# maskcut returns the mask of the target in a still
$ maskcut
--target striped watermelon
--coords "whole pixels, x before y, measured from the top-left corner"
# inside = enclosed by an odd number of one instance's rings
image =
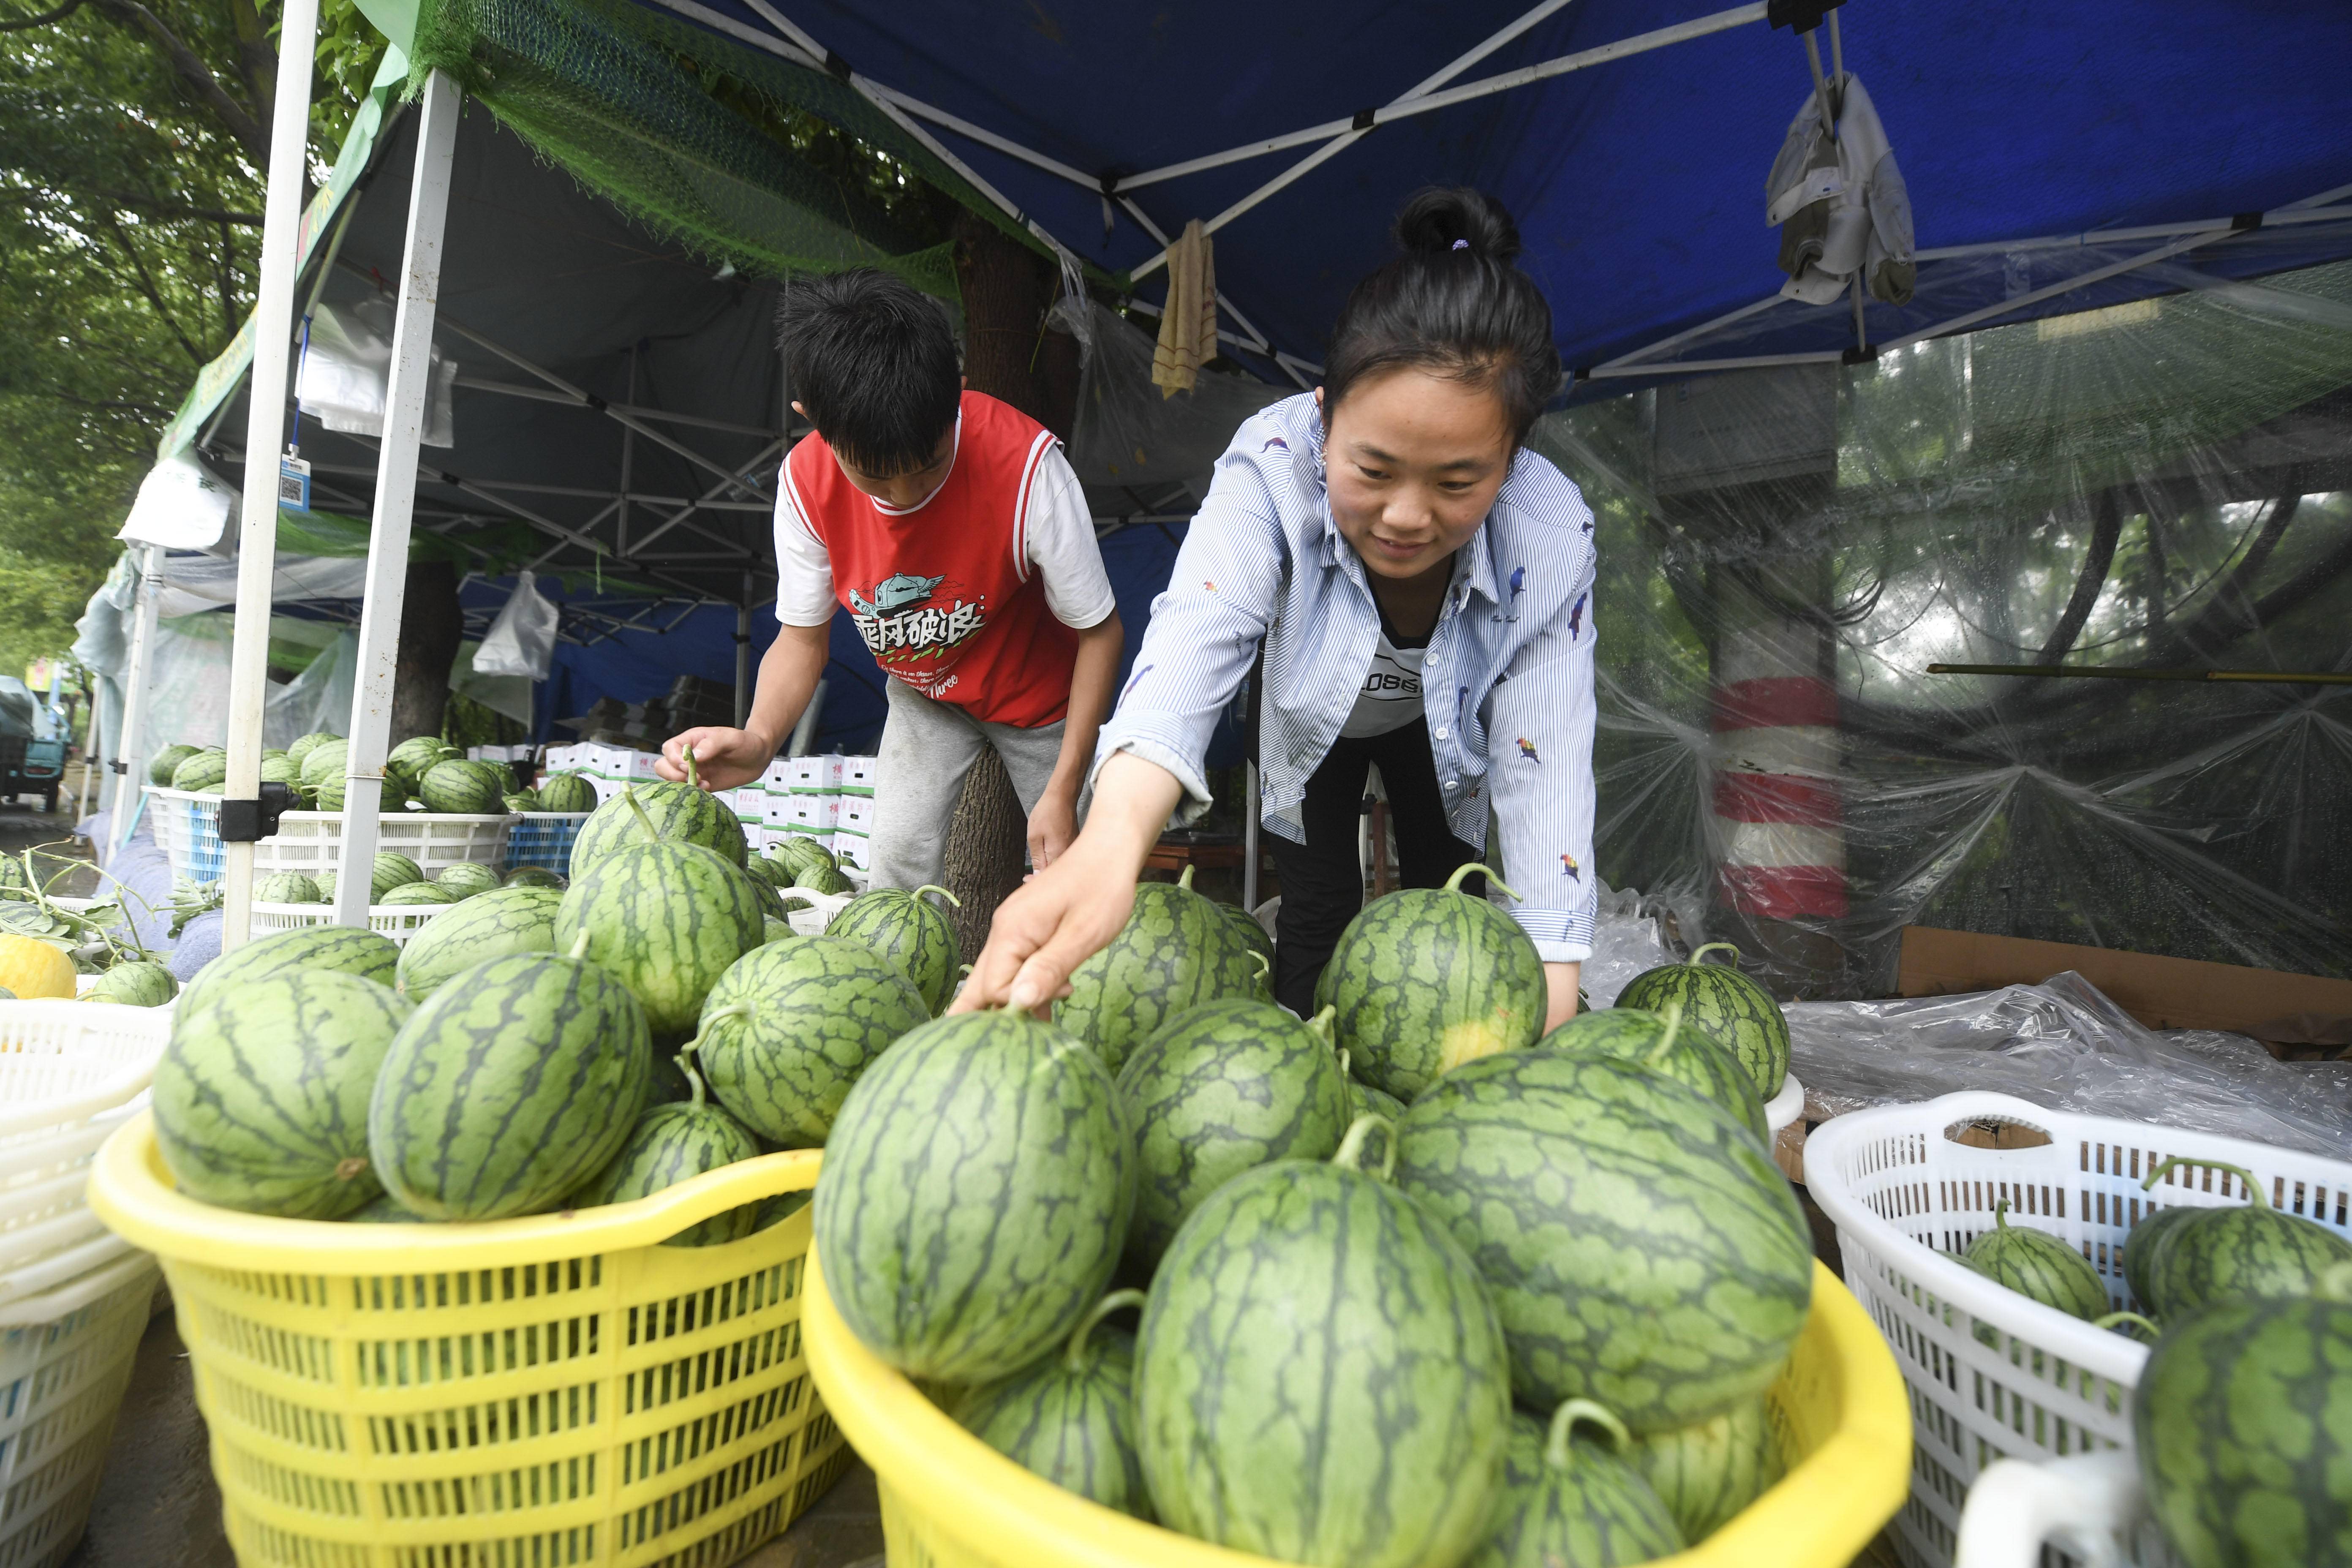
[[[181,762],[197,753],[199,747],[184,743],[175,743],[161,749],[150,760],[147,775],[149,782],[160,787],[171,787],[174,772]]]
[[[793,869],[782,857],[772,849],[764,849],[748,857],[746,868],[781,891],[793,886]]]
[[[726,970],[712,987],[701,1011],[698,1052],[712,1092],[729,1111],[760,1135],[785,1147],[823,1147],[850,1089],[873,1059],[930,1016],[914,985],[896,966],[869,948],[827,935],[756,946]]]
[[[597,797],[593,784],[576,771],[553,773],[540,782],[536,791],[540,810],[547,813],[573,814],[593,813],[598,806]]]
[[[1562,1403],[1547,1426],[1524,1415],[1515,1415],[1504,1468],[1504,1489],[1486,1542],[1464,1568],[1610,1568],[1642,1563],[1683,1551],[1685,1539],[1663,1501],[1627,1455],[1633,1442],[1621,1421],[1595,1402],[1579,1399]]]
[[[304,735],[290,742],[286,751],[287,757],[299,768],[304,764],[310,752],[322,743],[344,739],[329,731],[318,731]]]
[[[1433,1216],[1383,1179],[1354,1166],[1370,1124],[1353,1131],[1331,1163],[1283,1160],[1245,1172],[1213,1193],[1184,1223],[1154,1277],[1140,1328],[1136,1376],[1139,1450],[1158,1515],[1172,1529],[1221,1545],[1294,1563],[1351,1568],[1407,1568],[1459,1563],[1481,1540],[1498,1488],[1511,1412],[1507,1354],[1494,1309],[1466,1258]]]
[[[1118,1075],[1117,1085],[1136,1136],[1139,1179],[1134,1215],[1126,1241],[1129,1264],[1147,1272],[1164,1252],[1181,1223],[1213,1191],[1242,1172],[1276,1159],[1326,1160],[1337,1150],[1355,1115],[1346,1079],[1326,1037],[1277,1005],[1249,999],[1226,999],[1185,1011],[1137,1047]]]
[[[1719,942],[1696,949],[1688,963],[1660,966],[1643,973],[1627,984],[1614,1004],[1617,1007],[1661,1011],[1669,1001],[1681,1003],[1685,1019],[1734,1051],[1754,1077],[1760,1100],[1769,1101],[1780,1093],[1788,1068],[1790,1039],[1786,1018],[1769,994],[1737,968],[1738,947]],[[1706,964],[1705,956],[1715,950],[1731,953],[1732,963]]]
[[[151,960],[120,962],[99,975],[82,997],[85,1002],[142,1006],[159,1006],[171,1001],[180,989],[178,980],[165,965]]]
[[[490,867],[475,861],[459,861],[444,867],[431,878],[435,884],[448,891],[460,901],[499,888],[501,879],[499,873]]]
[[[339,737],[319,742],[299,758],[300,778],[305,787],[314,790],[330,779],[340,781],[345,776],[348,765],[348,742]],[[294,754],[289,748],[289,759]]]
[[[315,785],[305,784],[310,809],[332,812],[346,810],[348,779],[339,772],[319,781]],[[413,796],[408,785],[397,777],[386,775],[380,780],[378,811],[383,816],[404,814]]]
[[[415,1011],[384,1058],[368,1110],[368,1147],[383,1185],[403,1206],[438,1220],[486,1220],[539,1212],[551,1206],[607,1162],[627,1136],[646,1100],[652,1064],[644,1013],[624,985],[574,951],[572,956],[523,952],[489,960],[454,977]]]
[[[579,829],[572,851],[571,874],[577,878],[605,858],[628,845],[660,840],[696,844],[719,854],[740,869],[747,864],[748,849],[740,822],[731,807],[699,787],[691,751],[686,754],[689,783],[633,783],[595,809]]]
[[[182,1000],[152,1085],[154,1122],[160,1150],[180,1189],[203,1203],[278,1217],[332,1219],[365,1205],[383,1190],[370,1154],[367,1130],[369,1095],[389,1048],[412,1012],[408,1003],[378,982],[335,971],[290,969],[257,975],[249,973]]]
[[[761,1202],[755,1210],[754,1231],[764,1230],[787,1219],[808,1206],[814,1196],[812,1190],[802,1189],[776,1194]]]
[[[2011,1226],[2006,1219],[2009,1203],[2004,1197],[1996,1204],[1994,1227],[1979,1233],[1968,1246],[1963,1260],[1990,1280],[2033,1300],[2087,1321],[2110,1310],[2105,1289],[2095,1268],[2077,1250],[2055,1237],[2032,1227]]]
[[[1408,1102],[1445,1072],[1473,1059],[1532,1045],[1542,1031],[1549,1001],[1544,968],[1531,942],[1510,917],[1483,899],[1462,893],[1458,886],[1468,875],[1486,872],[1490,887],[1516,899],[1485,867],[1474,864],[1458,868],[1442,889],[1408,889],[1371,900],[1348,923],[1318,984],[1317,1005],[1337,1006],[1336,1040],[1349,1052],[1356,1076]]]
[[[2123,1265],[2127,1286],[2134,1301],[2145,1308],[2153,1309],[2152,1283],[2156,1258],[2168,1244],[2166,1238],[2184,1221],[2200,1210],[2184,1205],[2146,1214],[2128,1234],[2124,1249]]]
[[[1703,1542],[1778,1481],[1785,1472],[1785,1463],[1766,1400],[1759,1395],[1697,1425],[1656,1433],[1636,1440],[1627,1455],[1665,1506],[1685,1542],[1694,1545]]]
[[[1270,968],[1275,956],[1275,941],[1251,912],[1238,905],[1219,903],[1215,907],[1245,947],[1259,953]]]
[[[851,891],[853,885],[829,858],[826,862],[807,864],[795,873],[793,885],[822,895],[832,896]]]
[[[399,777],[414,786],[420,782],[432,768],[442,762],[462,758],[462,752],[436,736],[417,736],[405,740],[392,749],[384,760],[383,768],[386,774]]]
[[[390,986],[394,981],[401,949],[388,938],[374,932],[321,924],[261,937],[208,962],[183,991],[180,1005],[183,1014],[200,996],[215,986],[246,983],[291,970],[320,970],[352,973]]]
[[[582,934],[588,939],[587,955],[630,987],[656,1033],[682,1032],[692,1028],[712,987],[731,964],[764,942],[764,918],[748,875],[707,847],[682,842],[635,843],[599,860],[572,881],[562,897],[557,918],[556,946],[567,952]]]
[[[511,775],[505,769],[485,762],[460,758],[435,763],[419,779],[415,792],[427,812],[448,815],[496,815],[504,811],[503,795],[511,786]]]
[[[2352,1260],[2352,1241],[2315,1222],[2273,1208],[2261,1183],[2243,1168],[2216,1161],[2174,1158],[2158,1164],[2142,1185],[2149,1188],[2177,1166],[2203,1167],[2236,1175],[2251,1200],[2246,1206],[2200,1208],[2173,1229],[2155,1257],[2148,1283],[2156,1315],[2167,1322],[2216,1302],[2236,1298],[2266,1299],[2313,1293],[2331,1269]]]
[[[939,1014],[953,995],[961,956],[954,929],[947,917],[923,896],[932,892],[959,908],[961,901],[945,888],[928,885],[909,893],[897,889],[874,889],[854,900],[827,924],[826,934],[868,946],[898,967],[913,981],[929,1012]]]
[[[275,872],[264,878],[255,886],[252,896],[256,901],[268,903],[316,904],[325,901],[321,889],[313,879],[300,871]]]
[[[379,851],[373,859],[371,880],[371,899],[373,902],[383,902],[386,894],[395,888],[424,880],[424,873],[415,861],[396,851]]]
[[[730,1163],[756,1157],[762,1151],[752,1134],[722,1110],[706,1102],[703,1081],[689,1064],[679,1062],[691,1089],[687,1102],[656,1104],[640,1116],[619,1152],[569,1200],[566,1207],[582,1208],[632,1202]],[[708,1246],[739,1240],[754,1229],[759,1205],[750,1204],[725,1210],[667,1238],[663,1246]]]
[[[2352,1563],[2352,1304],[2329,1295],[2225,1301],[2170,1324],[2140,1372],[2132,1409],[2137,1463],[2149,1509],[2170,1545],[2189,1568],[2346,1568]]]
[[[1678,1003],[1669,1002],[1659,1014],[1622,1006],[1579,1015],[1542,1037],[1538,1048],[1611,1057],[1665,1074],[1729,1110],[1762,1142],[1770,1142],[1764,1105],[1746,1068],[1731,1051],[1685,1018]]]
[[[396,972],[396,988],[415,1001],[422,1002],[455,976],[490,959],[512,953],[553,952],[555,918],[562,896],[550,889],[519,885],[493,889],[467,900],[463,907],[434,919],[415,933],[401,951]]]
[[[567,884],[564,877],[544,867],[527,865],[512,868],[507,871],[502,879],[503,885],[510,887],[522,886],[559,891],[562,890]]]
[[[1673,1079],[1606,1057],[1514,1051],[1455,1069],[1413,1104],[1399,1127],[1399,1185],[1448,1224],[1491,1288],[1511,1343],[1515,1389],[1522,1400],[1546,1405],[1581,1396],[1606,1404],[1636,1434],[1700,1422],[1764,1391],[1785,1361],[1811,1306],[1811,1238],[1794,1195],[1761,1143],[1731,1114]]]
[[[225,784],[226,771],[226,751],[209,747],[185,757],[177,763],[171,776],[171,788],[185,792],[201,792]]]
[[[428,881],[404,883],[389,889],[374,902],[381,906],[397,907],[411,906],[445,906],[459,902],[457,896],[443,886]]]
[[[841,1318],[876,1355],[914,1377],[977,1384],[1013,1373],[1064,1342],[1100,1297],[1118,1258],[1135,1194],[1133,1142],[1110,1076],[1092,1052],[1051,1026],[1008,1011],[956,1014],[908,1033],[857,1081],[833,1126],[815,1201],[814,1237]]]
[[[1213,903],[1190,889],[1193,868],[1186,867],[1176,884],[1144,882],[1136,887],[1132,914],[1119,934],[1070,973],[1071,994],[1055,1006],[1055,1023],[1093,1046],[1114,1073],[1123,1066],[1130,1051],[1176,1015],[1222,996],[1252,994],[1257,968]]]
[[[786,920],[770,916],[763,916],[763,946],[797,936]]]
[[[1351,1119],[1368,1114],[1380,1116],[1394,1124],[1402,1119],[1408,1108],[1403,1101],[1350,1077],[1348,1085],[1351,1100]],[[1344,1068],[1347,1055],[1343,1052],[1341,1056]]]
[[[299,786],[299,767],[281,754],[277,756],[266,755],[260,761],[258,775],[261,783],[279,783]]]
[[[967,1391],[954,1405],[954,1419],[990,1447],[1057,1486],[1108,1508],[1150,1521],[1153,1514],[1136,1449],[1133,1384],[1134,1342],[1131,1334],[1099,1325],[1110,1313],[1143,1303],[1140,1290],[1122,1290],[1106,1297],[1081,1321],[1063,1351],[1011,1377]]]

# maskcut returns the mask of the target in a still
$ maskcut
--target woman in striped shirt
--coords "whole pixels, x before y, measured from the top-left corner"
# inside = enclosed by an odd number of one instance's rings
[[[1096,751],[1092,814],[1068,852],[1005,902],[957,1006],[1037,1006],[1065,993],[1069,971],[1113,937],[1129,915],[1135,878],[1167,823],[1195,819],[1210,804],[1202,763],[1212,729],[1263,650],[1259,735],[1263,814],[1283,892],[1276,933],[1276,996],[1303,1016],[1342,928],[1361,905],[1358,813],[1370,767],[1378,766],[1391,806],[1405,884],[1438,887],[1458,865],[1485,858],[1520,897],[1506,906],[1533,941],[1548,969],[1550,1027],[1574,1013],[1579,966],[1592,942],[1593,543],[1591,517],[1573,483],[1522,443],[1562,377],[1548,304],[1514,262],[1518,236],[1500,205],[1468,190],[1426,190],[1409,201],[1395,227],[1403,252],[1358,284],[1338,323],[1322,387],[1274,405],[1240,426],[1183,544],[1125,690]]]

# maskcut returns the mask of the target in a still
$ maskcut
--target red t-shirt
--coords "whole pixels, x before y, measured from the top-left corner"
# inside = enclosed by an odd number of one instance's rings
[[[1048,608],[1041,580],[1032,571],[1021,524],[1038,465],[1056,442],[1049,430],[1000,401],[968,390],[962,395],[960,434],[949,477],[925,503],[904,512],[885,510],[847,480],[828,446],[814,432],[796,445],[783,466],[793,501],[830,557],[835,593],[883,670],[929,698],[961,707],[982,721],[1034,729],[1065,717],[1077,638]]]

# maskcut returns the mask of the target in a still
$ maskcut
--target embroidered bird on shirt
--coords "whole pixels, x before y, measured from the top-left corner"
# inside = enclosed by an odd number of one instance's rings
[[[1541,759],[1534,743],[1522,737],[1517,739],[1516,744],[1521,754],[1529,760],[1540,764]]]
[[[1580,634],[1581,619],[1589,595],[1580,595],[1573,605],[1569,623],[1569,629],[1572,640]]]
[[[1564,852],[1559,857],[1562,863],[1563,874],[1580,882],[1580,867],[1571,853]]]

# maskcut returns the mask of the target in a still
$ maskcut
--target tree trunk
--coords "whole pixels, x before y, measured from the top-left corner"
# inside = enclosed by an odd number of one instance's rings
[[[415,736],[440,736],[443,729],[451,673],[463,628],[456,567],[447,561],[412,560],[406,569],[403,614],[398,638],[390,739],[393,745]]]
[[[965,318],[965,373],[968,388],[1001,400],[1066,437],[1075,407],[1075,376],[1047,374],[1040,328],[1056,290],[1056,270],[1042,258],[975,215],[961,210],[954,220],[956,262]],[[948,836],[945,867],[946,884],[963,903],[955,915],[959,942],[967,959],[975,958],[985,943],[996,908],[1021,883],[1025,859],[1025,817],[1000,760],[991,751],[970,773]]]

